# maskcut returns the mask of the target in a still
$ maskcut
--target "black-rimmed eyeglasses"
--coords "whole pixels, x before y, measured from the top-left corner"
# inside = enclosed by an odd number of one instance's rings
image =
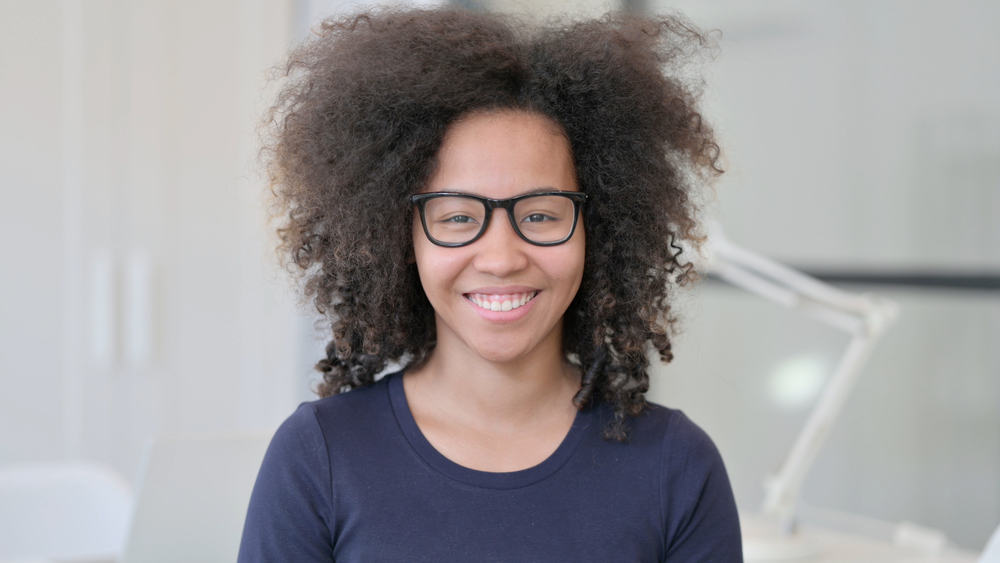
[[[418,208],[423,229],[428,239],[437,246],[458,247],[470,244],[482,236],[488,226],[493,209],[500,208],[505,209],[514,231],[524,240],[537,246],[554,246],[565,242],[571,238],[575,230],[582,205],[588,197],[582,192],[559,191],[547,191],[526,194],[507,199],[498,200],[457,192],[437,192],[412,195],[410,199]]]

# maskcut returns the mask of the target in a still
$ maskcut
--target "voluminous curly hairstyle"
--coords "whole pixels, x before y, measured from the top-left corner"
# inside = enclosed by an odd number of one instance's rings
[[[435,315],[421,287],[413,257],[409,195],[418,192],[434,170],[436,154],[449,125],[470,112],[513,109],[539,113],[559,124],[570,142],[580,188],[590,196],[582,214],[586,235],[585,269],[580,289],[565,315],[563,341],[568,360],[580,366],[584,377],[573,402],[580,409],[598,395],[613,406],[615,416],[604,432],[606,439],[627,439],[627,417],[642,412],[649,384],[647,351],[654,349],[665,363],[672,359],[670,335],[675,322],[670,299],[676,287],[694,278],[690,265],[679,260],[681,242],[696,248],[702,239],[697,220],[697,193],[711,175],[719,173],[719,148],[697,108],[698,87],[685,79],[687,63],[710,47],[705,35],[679,17],[649,19],[614,13],[597,20],[534,27],[504,16],[451,9],[405,11],[383,10],[324,22],[317,35],[293,52],[283,72],[286,81],[266,120],[270,135],[264,149],[279,219],[280,251],[304,282],[305,295],[329,321],[333,336],[317,368],[324,376],[316,391],[321,397],[372,384],[390,362],[418,366],[435,347]]]

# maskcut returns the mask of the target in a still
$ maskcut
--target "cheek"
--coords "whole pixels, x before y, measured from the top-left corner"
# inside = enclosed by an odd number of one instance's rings
[[[450,291],[452,284],[463,266],[466,254],[459,249],[453,249],[436,246],[427,239],[418,221],[413,228],[413,242],[414,258],[424,293],[433,301],[432,295]]]
[[[417,267],[418,275],[425,294],[429,294],[429,289],[433,291],[434,282],[431,275],[434,270],[430,265],[430,258],[428,254],[433,251],[430,244],[426,239],[418,219],[415,219],[412,231],[412,244],[414,256],[414,260]]]
[[[574,239],[570,242],[572,250],[571,255],[572,267],[577,286],[580,283],[586,263],[586,239],[581,220],[581,224],[577,226],[578,230],[574,235]]]
[[[567,294],[566,299],[571,301],[578,289],[582,279],[585,263],[585,246],[582,236],[579,241],[575,239],[565,244],[564,251],[557,256],[549,256],[545,263],[551,277],[562,284]]]

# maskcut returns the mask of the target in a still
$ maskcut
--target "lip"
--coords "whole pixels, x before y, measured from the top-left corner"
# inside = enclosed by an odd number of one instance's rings
[[[481,287],[471,291],[463,293],[463,297],[468,306],[472,308],[480,317],[490,322],[507,323],[519,320],[529,313],[538,297],[542,292],[537,289],[526,286],[505,286],[501,287]],[[494,311],[483,309],[470,299],[469,294],[483,294],[500,295],[517,294],[519,293],[535,293],[534,297],[522,306],[508,311]]]
[[[479,287],[463,293],[463,295],[476,294],[495,294],[502,295],[520,293],[540,292],[537,288],[526,286],[499,286]]]

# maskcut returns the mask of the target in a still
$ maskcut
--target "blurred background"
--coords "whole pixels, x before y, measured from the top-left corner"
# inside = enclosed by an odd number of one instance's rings
[[[257,124],[274,91],[267,72],[326,15],[351,12],[367,3],[312,0],[171,1],[69,0],[26,2],[3,0],[0,21],[0,168],[4,195],[0,210],[0,342],[0,468],[83,460],[111,468],[129,491],[141,490],[153,441],[164,436],[268,435],[302,400],[308,400],[323,337],[276,262],[272,229],[266,224],[266,188],[257,159]],[[646,12],[680,11],[704,29],[718,29],[718,54],[705,68],[705,113],[719,133],[727,168],[709,209],[733,242],[849,290],[887,297],[900,305],[900,316],[876,348],[805,484],[802,501],[826,509],[937,528],[959,547],[979,551],[1000,520],[1000,97],[1000,4],[984,0],[937,2],[831,0],[574,2],[571,16],[593,16],[615,8]],[[681,297],[682,328],[672,365],[657,367],[651,400],[683,409],[713,436],[727,463],[741,512],[759,509],[765,477],[779,467],[847,342],[846,335],[711,278]],[[482,0],[455,5],[544,17],[564,12],[571,4]]]

